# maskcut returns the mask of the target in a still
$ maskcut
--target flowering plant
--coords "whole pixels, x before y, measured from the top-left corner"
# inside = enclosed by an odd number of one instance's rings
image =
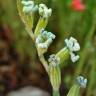
[[[50,45],[56,37],[53,33],[46,31],[45,29],[48,23],[48,21],[50,17],[52,14],[52,9],[47,7],[45,4],[42,4],[36,5],[34,1],[28,0],[30,1],[21,0],[17,0],[17,5],[19,14],[22,20],[25,25],[26,30],[32,39],[36,47],[39,58],[47,73],[48,73],[49,79],[51,83],[53,90],[53,96],[60,96],[59,90],[61,82],[61,75],[60,64],[66,60],[68,60],[70,56],[72,61],[72,62],[76,62],[79,58],[79,55],[76,55],[75,53],[80,50],[80,46],[78,42],[75,38],[71,37],[69,39],[65,39],[65,44],[67,45],[58,52],[54,54],[50,55],[48,60],[45,59],[44,54],[47,52]],[[70,90],[67,96],[80,96],[79,92],[80,88],[81,87],[85,88],[86,87],[87,79],[83,79],[85,78],[81,76],[78,76],[75,83],[74,84]],[[34,26],[34,21],[35,13],[36,13],[38,12],[40,17],[36,27],[34,30],[32,30]],[[79,5],[79,7],[84,7],[80,5]],[[80,8],[82,9],[77,9],[80,10],[85,8]],[[76,1],[75,3],[77,4]],[[73,0],[75,1],[77,0]]]

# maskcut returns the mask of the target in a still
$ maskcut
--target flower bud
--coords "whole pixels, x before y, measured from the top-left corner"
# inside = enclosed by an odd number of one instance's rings
[[[78,76],[76,80],[77,84],[82,88],[86,88],[87,80],[87,79],[82,76]]]
[[[69,54],[70,52],[72,62],[76,62],[79,58],[79,55],[75,55],[74,51],[75,52],[76,52],[80,50],[80,46],[76,39],[72,37],[69,38],[71,39],[65,39],[65,41],[66,45],[69,50]]]
[[[52,13],[52,9],[50,8],[49,10],[45,4],[39,4],[39,13],[41,17],[46,18],[50,17]]]
[[[69,58],[70,54],[69,50],[65,47],[65,48],[62,49],[55,55],[60,58],[60,65],[62,63]]]
[[[54,91],[55,89],[55,91],[59,90],[59,89],[61,82],[61,72],[59,66],[55,66],[54,68],[54,66],[50,66],[49,69],[49,75],[50,81],[52,85]]]
[[[50,81],[52,85],[54,91],[58,91],[61,83],[61,73],[60,69],[58,65],[59,65],[60,60],[57,56],[56,58],[56,55],[52,54],[54,55],[51,55],[48,61],[49,61],[49,73]]]
[[[35,6],[34,1],[23,1],[21,2],[23,5],[23,12],[28,13],[30,13],[31,11],[31,13],[37,10],[38,9],[38,5],[36,5]]]
[[[36,43],[37,47],[41,53],[42,54],[46,52],[49,46],[55,38],[55,35],[50,32],[49,32],[42,30],[41,31],[41,32],[36,39]]]
[[[80,96],[80,88],[86,88],[87,80],[88,79],[83,78],[85,77],[79,76],[76,78],[76,81],[74,85],[73,85],[69,91],[68,95],[66,96]]]

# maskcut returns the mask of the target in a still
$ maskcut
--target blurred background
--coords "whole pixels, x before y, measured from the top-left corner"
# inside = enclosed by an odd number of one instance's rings
[[[50,84],[48,76],[41,64],[38,58],[35,47],[31,39],[27,33],[24,25],[19,17],[16,5],[16,0],[0,0],[0,96],[20,96],[18,95],[10,95],[11,93],[16,94],[22,90],[27,90],[28,92],[28,88],[31,90],[35,88],[40,88],[35,90],[45,93],[41,96],[51,96],[52,91],[51,84]],[[53,9],[53,13],[49,21],[48,25],[46,29],[49,31],[53,32],[56,36],[56,38],[49,48],[47,53],[45,54],[46,58],[51,54],[53,53],[57,53],[58,51],[64,47],[64,40],[65,38],[69,38],[71,36],[75,37],[81,45],[81,49],[79,53],[80,55],[80,59],[77,63],[72,63],[70,59],[61,65],[62,75],[62,82],[61,86],[60,91],[61,96],[66,96],[67,93],[71,86],[73,85],[75,77],[79,75],[83,75],[84,77],[88,78],[88,83],[86,89],[81,90],[81,92],[82,96],[96,96],[96,0],[82,0],[86,7],[86,8],[83,12],[79,12],[74,10],[70,7],[72,0],[35,0],[37,4],[38,3],[43,2]],[[31,96],[27,94],[22,96]],[[40,95],[30,95],[33,96],[38,96]],[[15,93],[13,91],[17,91]]]

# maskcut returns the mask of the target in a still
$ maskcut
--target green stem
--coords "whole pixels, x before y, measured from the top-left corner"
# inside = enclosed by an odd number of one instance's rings
[[[44,57],[44,55],[40,54],[40,52],[38,50],[37,48],[37,50],[39,58],[45,69],[48,74],[48,71],[49,67],[47,62]]]
[[[85,40],[85,45],[82,52],[81,53],[81,57],[80,55],[81,58],[79,63],[76,69],[75,76],[75,77],[79,75],[81,72],[85,62],[85,57],[86,59],[87,55],[88,50],[87,52],[88,46],[89,44],[95,31],[96,23],[96,19],[95,21],[96,17],[96,14],[94,17],[92,26],[88,34],[87,35],[86,39]]]
[[[90,65],[93,67],[91,68],[91,72],[90,72],[90,80],[89,80],[88,91],[87,91],[87,95],[86,96],[91,96],[92,95],[93,87],[95,83],[95,70],[96,70],[95,64],[96,65],[96,61],[95,58],[92,61],[93,64]],[[95,57],[95,56],[94,56]]]
[[[53,90],[53,96],[60,96],[60,95],[59,91],[57,91]]]
[[[60,0],[56,0],[56,5],[58,8],[59,21],[60,31],[60,36],[62,36],[64,38],[63,36],[65,36],[61,34],[65,32],[64,26],[66,24],[64,23],[65,19],[65,14],[63,8],[64,10],[63,2],[64,4],[63,0],[59,1]],[[62,10],[63,10],[63,11],[62,12]],[[62,27],[62,25],[63,25],[63,26]]]

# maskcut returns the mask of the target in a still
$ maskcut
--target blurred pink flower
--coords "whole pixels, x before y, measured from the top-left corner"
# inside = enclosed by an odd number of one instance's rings
[[[72,0],[72,4],[71,5],[73,10],[78,11],[84,11],[85,9],[85,5],[80,1],[82,0]]]

